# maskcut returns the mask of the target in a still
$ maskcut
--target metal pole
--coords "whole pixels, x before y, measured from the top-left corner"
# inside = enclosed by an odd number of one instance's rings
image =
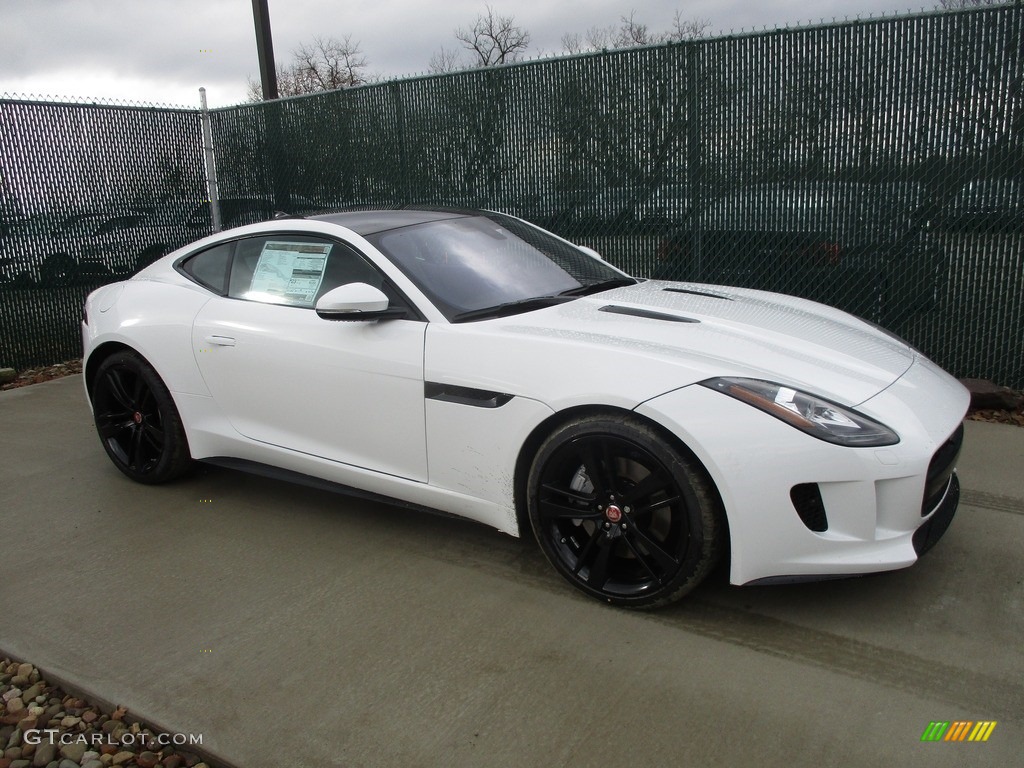
[[[278,96],[278,89],[268,6],[268,0],[252,0],[255,29],[263,96],[264,100],[276,100]]]
[[[199,90],[201,101],[201,115],[204,149],[205,164],[207,176],[207,188],[213,232],[219,232],[222,228],[219,207],[219,193],[211,123],[206,96],[206,89],[202,86]]]

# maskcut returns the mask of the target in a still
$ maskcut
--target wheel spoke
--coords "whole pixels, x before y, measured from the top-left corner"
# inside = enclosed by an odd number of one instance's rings
[[[129,414],[122,412],[117,413],[105,413],[96,415],[96,423],[99,434],[102,439],[109,439],[115,437],[131,424],[131,420]]]
[[[143,431],[140,429],[134,429],[131,433],[129,452],[128,450],[129,465],[137,471],[141,471],[143,467]]]
[[[581,509],[577,507],[566,506],[550,500],[540,500],[539,507],[542,517],[547,520],[553,519],[558,520],[570,519],[595,520],[603,517],[603,513],[590,509]]]
[[[670,478],[656,470],[651,472],[635,486],[629,489],[623,497],[623,504],[635,504],[637,500],[645,499],[660,491],[671,492],[673,489],[673,484]]]
[[[681,497],[677,495],[669,496],[644,507],[635,508],[633,514],[635,516],[647,513],[659,508],[679,502]]]
[[[141,412],[146,413],[148,408],[153,401],[153,395],[152,390],[148,387],[144,387],[136,402],[136,409]]]
[[[649,557],[656,563],[665,575],[672,575],[679,567],[681,563],[662,549],[660,545],[655,542],[638,528],[634,526],[626,532],[627,538],[634,538],[639,546],[648,553]]]
[[[147,422],[142,425],[142,430],[146,439],[149,443],[151,447],[155,449],[158,453],[163,450],[164,442],[164,433],[162,429],[150,423]]]
[[[660,583],[662,582],[662,578],[656,573],[648,562],[648,558],[637,546],[632,543],[629,536],[624,536],[623,540],[627,546],[634,555],[637,561],[639,562],[652,578]]]
[[[611,441],[604,438],[601,442],[601,451],[602,459],[606,473],[604,485],[609,493],[619,495],[616,468],[616,461],[611,452]]]
[[[133,411],[134,407],[133,402],[127,391],[119,370],[112,369],[107,372],[106,379],[110,393],[117,402],[127,411]]]
[[[603,534],[603,532],[599,526],[592,533],[589,540],[580,553],[573,571],[573,575],[578,575],[583,566],[587,564],[587,559],[594,545]]]
[[[141,375],[136,377],[132,395],[132,402],[134,405],[135,410],[139,411],[143,410],[143,402],[148,391],[148,389]]]
[[[542,489],[562,496],[571,500],[593,505],[595,499],[593,495],[585,495],[567,488],[562,488],[549,484],[545,484],[541,486]]]

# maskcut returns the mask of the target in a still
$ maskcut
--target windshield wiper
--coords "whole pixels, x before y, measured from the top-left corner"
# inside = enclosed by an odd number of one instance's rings
[[[550,306],[568,301],[571,297],[559,294],[555,296],[539,296],[507,302],[493,306],[459,313],[452,317],[452,322],[460,322],[495,317],[500,317]]]
[[[575,297],[589,295],[620,287],[634,285],[638,282],[634,278],[622,276],[603,281],[587,284],[560,292],[558,295],[565,297]]]

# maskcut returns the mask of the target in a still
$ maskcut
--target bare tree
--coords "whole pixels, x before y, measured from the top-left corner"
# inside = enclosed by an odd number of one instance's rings
[[[564,33],[560,40],[561,48],[565,53],[576,54],[583,52],[585,50],[583,36],[578,33]]]
[[[712,24],[709,19],[701,17],[684,18],[681,11],[677,10],[674,15],[673,24],[672,28],[664,42],[677,41],[694,39],[698,39],[704,36]]]
[[[637,20],[635,11],[630,11],[629,15],[621,16],[618,25],[611,25],[603,27],[593,26],[583,35],[576,33],[567,33],[560,39],[564,51],[571,54],[584,52],[626,48],[701,38],[710,26],[710,21],[702,18],[685,18],[680,11],[676,11],[672,26],[668,31],[653,32],[648,25]]]
[[[657,36],[652,36],[647,25],[636,21],[636,11],[631,11],[629,15],[620,17],[620,25],[616,34],[614,47],[623,48],[647,45],[658,42]]]
[[[457,71],[465,67],[460,63],[460,58],[458,52],[454,50],[447,49],[442,46],[439,50],[432,55],[429,64],[428,71],[433,74],[440,74]]]
[[[280,96],[285,97],[338,89],[363,84],[370,80],[367,71],[368,61],[361,49],[361,43],[353,40],[350,34],[340,39],[315,37],[311,44],[304,43],[292,52],[292,63],[277,68],[278,89]],[[262,101],[262,92],[259,84],[249,79],[249,96],[252,101]]]
[[[526,50],[531,39],[528,31],[516,24],[513,16],[499,16],[491,5],[487,5],[485,13],[479,14],[471,27],[455,29],[455,38],[470,52],[474,59],[474,66],[485,67],[518,61]]]

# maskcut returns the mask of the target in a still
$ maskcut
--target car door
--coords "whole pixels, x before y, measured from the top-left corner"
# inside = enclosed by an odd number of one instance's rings
[[[317,298],[330,289],[349,282],[365,282],[381,288],[400,306],[403,300],[375,267],[351,247],[338,241],[304,235],[274,235],[240,239],[207,252],[205,266],[198,257],[182,265],[184,270],[202,282],[204,271],[225,282],[223,294],[209,301],[196,317],[192,333],[196,360],[209,389],[237,432],[254,440],[313,456],[424,482],[427,476],[424,420],[423,355],[426,322],[411,318],[370,321],[334,321],[321,319],[313,308]]]

